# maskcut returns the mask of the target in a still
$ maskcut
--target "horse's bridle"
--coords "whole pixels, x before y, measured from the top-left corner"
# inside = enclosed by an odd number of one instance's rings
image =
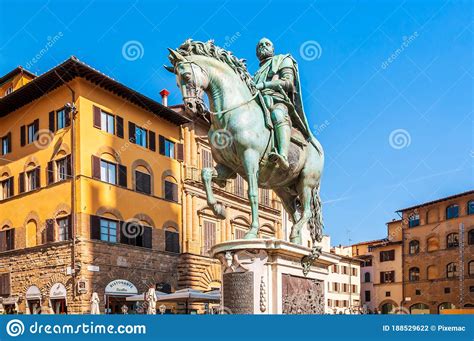
[[[182,61],[177,64],[175,68],[181,64],[191,64],[191,73],[193,78],[188,82],[195,85],[191,88],[193,88],[194,92],[193,96],[183,96],[183,101],[186,101],[186,99],[191,99],[195,101],[196,105],[200,105],[202,109],[202,113],[198,113],[205,117],[206,114],[215,115],[221,115],[227,113],[247,104],[253,101],[259,95],[260,91],[258,89],[256,92],[250,99],[233,107],[223,110],[216,112],[212,112],[206,105],[203,99],[199,95],[196,84],[196,77],[192,66],[195,65],[201,69],[201,71],[207,75],[209,75],[207,71],[202,67],[198,64],[192,61]],[[186,84],[186,88],[190,87],[189,84]]]

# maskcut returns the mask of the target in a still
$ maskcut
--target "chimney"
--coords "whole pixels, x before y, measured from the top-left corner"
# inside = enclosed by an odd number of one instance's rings
[[[167,89],[163,89],[158,93],[160,94],[162,98],[162,102],[163,106],[168,106],[168,96],[170,93]]]

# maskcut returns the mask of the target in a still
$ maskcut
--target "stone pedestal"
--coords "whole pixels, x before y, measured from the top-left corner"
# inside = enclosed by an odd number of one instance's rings
[[[311,249],[282,240],[272,239],[255,239],[251,240],[236,240],[215,245],[211,250],[212,255],[222,263],[222,279],[223,307],[224,313],[233,314],[324,314],[325,299],[324,295],[329,266],[336,263],[337,256],[324,252],[314,263],[306,277],[304,276],[301,263],[301,259],[310,253]]]

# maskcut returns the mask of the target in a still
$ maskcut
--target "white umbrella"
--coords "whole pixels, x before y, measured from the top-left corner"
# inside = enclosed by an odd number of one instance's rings
[[[91,314],[100,314],[99,306],[100,300],[98,295],[97,292],[93,292],[92,294],[91,301]]]
[[[213,292],[205,293],[195,289],[188,288],[182,289],[177,291],[173,293],[158,297],[158,301],[163,302],[182,302],[186,303],[186,313],[188,313],[188,304],[194,302],[199,303],[216,302],[220,302],[220,292],[215,291]]]
[[[157,299],[154,288],[149,288],[148,292],[145,294],[145,298],[148,304],[147,310],[147,314],[156,314],[156,303]]]

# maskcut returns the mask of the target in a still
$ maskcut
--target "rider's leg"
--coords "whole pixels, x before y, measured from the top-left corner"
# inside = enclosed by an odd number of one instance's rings
[[[288,152],[290,143],[291,135],[291,122],[288,114],[288,110],[284,104],[278,103],[272,108],[271,117],[274,128],[277,144],[277,148],[278,154],[273,153],[270,158],[274,159],[278,163],[281,168],[285,170],[289,168],[288,157]]]

